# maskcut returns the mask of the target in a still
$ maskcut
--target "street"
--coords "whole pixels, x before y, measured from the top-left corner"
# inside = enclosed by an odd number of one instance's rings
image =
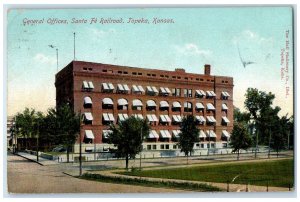
[[[7,161],[7,169],[8,193],[12,194],[19,193],[152,193],[185,192],[181,190],[169,189],[138,186],[118,184],[96,182],[79,179],[66,175],[62,173],[65,165],[59,164],[56,165],[42,166],[36,163],[27,160],[21,157],[13,155],[8,152]]]

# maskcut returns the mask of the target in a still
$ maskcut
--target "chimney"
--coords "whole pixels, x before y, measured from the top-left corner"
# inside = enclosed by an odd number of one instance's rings
[[[206,75],[210,75],[210,71],[211,67],[209,64],[205,64],[204,67],[205,67],[204,74]]]
[[[185,69],[181,68],[175,68],[175,72],[181,73],[185,73]]]

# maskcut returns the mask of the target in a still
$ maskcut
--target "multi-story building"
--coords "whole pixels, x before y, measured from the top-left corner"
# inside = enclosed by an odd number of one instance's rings
[[[143,144],[144,150],[178,150],[177,141],[180,123],[185,115],[191,114],[196,117],[200,131],[199,138],[199,143],[195,144],[195,149],[220,148],[227,148],[228,142],[233,126],[233,78],[224,76],[215,76],[210,74],[211,66],[206,64],[204,67],[204,74],[196,74],[188,73],[183,69],[175,69],[175,71],[170,71],[113,65],[80,61],[73,61],[56,74],[56,104],[59,105],[68,101],[76,113],[81,113],[84,118],[84,123],[81,128],[81,137],[77,142],[82,141],[85,150],[95,150],[100,151],[111,146],[106,143],[106,137],[109,132],[108,125],[112,123],[116,124],[130,116],[135,116],[143,119],[147,119],[151,127],[151,132]]]

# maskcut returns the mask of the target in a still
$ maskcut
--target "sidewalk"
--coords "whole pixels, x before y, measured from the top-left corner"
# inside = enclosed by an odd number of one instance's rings
[[[37,161],[37,156],[35,155],[30,154],[23,152],[19,152],[15,154],[28,160],[39,164],[43,166],[50,165],[55,165],[59,164],[55,161],[46,159],[39,156],[39,161]]]

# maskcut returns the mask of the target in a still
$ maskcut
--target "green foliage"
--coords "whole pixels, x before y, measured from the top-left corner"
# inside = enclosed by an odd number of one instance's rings
[[[230,144],[233,149],[234,152],[237,151],[239,152],[240,149],[247,149],[251,146],[252,140],[250,135],[249,134],[245,125],[240,123],[235,123],[233,129],[232,133],[231,138]]]
[[[112,144],[117,147],[116,154],[117,157],[126,157],[126,167],[128,170],[128,158],[135,158],[136,154],[140,152],[142,149],[142,143],[143,139],[149,135],[150,128],[146,120],[142,120],[138,118],[132,116],[127,119],[123,121],[120,122],[119,125],[110,125],[110,130],[113,132],[108,135],[108,142]],[[141,135],[142,133],[142,137],[141,139]]]
[[[114,183],[123,184],[127,184],[143,186],[156,187],[164,187],[175,188],[192,190],[206,192],[210,192],[223,191],[217,187],[212,186],[204,183],[196,183],[180,182],[160,181],[150,181],[146,179],[129,178],[116,176],[116,177],[101,175],[102,174],[97,174],[85,173],[79,178],[90,180],[94,180],[102,182]]]
[[[184,152],[187,157],[189,153],[193,152],[193,149],[194,143],[198,141],[199,137],[199,130],[197,127],[197,123],[195,117],[191,115],[186,116],[188,117],[184,117],[180,126],[179,142],[179,147],[181,148],[181,152]]]
[[[261,185],[264,186],[289,187],[289,185],[293,186],[294,182],[294,164],[293,159],[284,159],[286,160],[266,161],[261,162],[233,163],[226,163],[219,165],[214,165],[212,164],[204,166],[183,167],[181,168],[160,169],[146,170],[139,172],[134,173],[130,172],[123,173],[123,174],[136,176],[149,177],[171,179],[190,180],[208,182],[214,182],[227,183],[227,181],[234,183],[241,184]],[[235,178],[234,182],[231,181]]]
[[[234,122],[243,123],[249,123],[251,115],[250,113],[246,112],[241,112],[239,108],[234,107]]]

